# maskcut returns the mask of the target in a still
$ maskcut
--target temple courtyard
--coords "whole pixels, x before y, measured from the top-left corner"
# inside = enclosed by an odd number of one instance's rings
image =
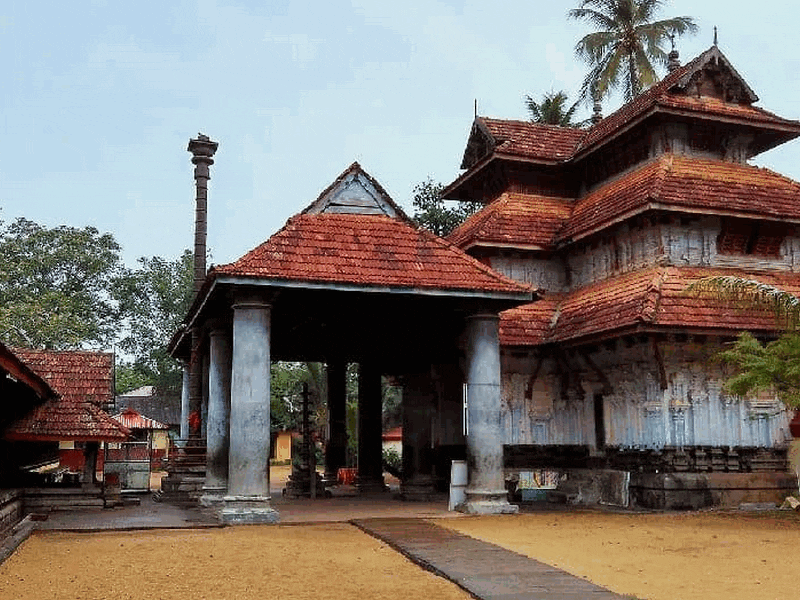
[[[90,516],[51,516],[0,568],[0,597],[12,599],[143,599],[172,598],[221,599],[263,597],[295,599],[469,598],[467,591],[417,565],[402,554],[409,554],[459,580],[483,598],[504,597],[505,587],[521,584],[503,548],[536,560],[544,577],[556,576],[555,589],[565,590],[559,595],[540,586],[535,578],[521,586],[532,592],[515,598],[629,598],[661,600],[750,600],[794,597],[797,577],[792,566],[800,530],[800,515],[792,511],[708,511],[688,513],[626,513],[549,508],[524,511],[520,514],[475,517],[446,512],[446,501],[419,504],[399,502],[391,493],[377,498],[279,499],[274,504],[284,517],[284,524],[224,528],[206,521],[197,513],[146,501],[138,508],[95,512],[95,525],[118,528],[110,531],[92,531]],[[415,530],[430,532],[415,547],[406,543]],[[618,594],[578,591],[590,582]],[[458,571],[466,567],[474,570],[474,579]],[[160,515],[168,529],[154,528]],[[561,570],[578,577],[558,579]],[[468,567],[468,560],[478,560],[480,567]]]

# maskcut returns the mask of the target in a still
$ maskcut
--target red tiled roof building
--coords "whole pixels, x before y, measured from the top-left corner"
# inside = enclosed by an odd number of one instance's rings
[[[502,312],[503,376],[503,425],[507,467],[537,468],[566,463],[629,473],[631,498],[648,506],[688,506],[739,501],[743,498],[717,489],[754,486],[744,480],[762,470],[759,486],[772,490],[753,500],[778,499],[790,486],[785,463],[789,415],[776,397],[738,398],[725,392],[726,368],[712,358],[725,341],[746,329],[773,336],[777,325],[769,315],[689,295],[685,289],[691,282],[709,275],[732,274],[757,279],[797,294],[800,290],[800,183],[747,162],[755,156],[800,135],[800,122],[776,116],[754,105],[758,98],[715,45],[589,129],[574,129],[476,116],[461,166],[466,171],[444,191],[447,198],[484,202],[485,206],[451,234],[449,240],[495,270],[543,292],[542,300]],[[687,475],[683,493],[667,491],[666,479],[680,473],[703,474],[705,487],[716,491],[703,497]]]

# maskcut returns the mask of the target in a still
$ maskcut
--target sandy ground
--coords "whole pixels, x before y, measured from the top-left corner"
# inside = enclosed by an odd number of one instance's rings
[[[619,593],[649,600],[781,600],[800,597],[796,558],[800,543],[800,516],[793,512],[747,513],[737,512],[725,513],[709,512],[685,514],[614,514],[590,512],[559,513],[438,520],[438,524],[502,546],[563,569]]]
[[[381,543],[350,525],[330,524],[323,526],[254,526],[207,530],[168,530],[122,533],[67,534],[36,534],[0,567],[0,598],[5,600],[92,599],[139,600],[190,598],[194,600],[261,598],[332,600],[355,598],[362,600],[397,598],[433,598],[447,600],[467,600],[469,596],[454,585],[417,567]]]

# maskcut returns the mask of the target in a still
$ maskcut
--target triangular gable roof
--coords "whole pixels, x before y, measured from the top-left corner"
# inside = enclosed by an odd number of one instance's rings
[[[399,218],[411,223],[408,217],[377,181],[364,171],[358,162],[353,162],[336,180],[324,190],[314,202],[303,210],[302,214],[342,214],[383,215],[393,218]]]

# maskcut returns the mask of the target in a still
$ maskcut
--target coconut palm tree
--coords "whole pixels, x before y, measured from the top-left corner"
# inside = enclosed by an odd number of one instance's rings
[[[684,16],[658,21],[653,20],[664,4],[664,0],[583,0],[578,8],[570,10],[568,14],[570,18],[587,22],[598,30],[585,36],[577,44],[575,50],[578,57],[588,63],[591,69],[584,81],[581,92],[581,99],[601,100],[613,89],[622,87],[626,102],[659,80],[655,65],[666,65],[669,57],[663,46],[675,36],[696,32],[698,28],[692,17]]]
[[[564,91],[555,92],[551,91],[543,95],[541,102],[537,102],[532,96],[526,94],[525,101],[532,122],[548,124],[564,127],[571,127],[576,128],[583,127],[588,124],[589,120],[579,121],[574,121],[574,115],[580,102],[576,102],[567,108],[568,96]]]

